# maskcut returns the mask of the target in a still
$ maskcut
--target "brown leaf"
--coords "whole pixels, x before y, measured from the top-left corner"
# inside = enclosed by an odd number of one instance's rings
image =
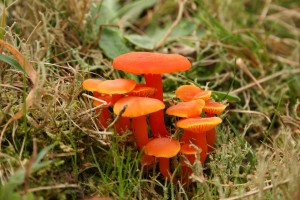
[[[20,65],[24,70],[30,79],[33,84],[33,87],[26,98],[26,109],[27,109],[33,105],[33,101],[35,97],[35,95],[37,88],[36,79],[37,81],[37,74],[35,70],[21,53],[11,45],[7,43],[2,40],[0,40],[0,45],[3,46],[8,49],[8,50],[16,59]],[[1,145],[2,139],[4,135],[6,129],[9,124],[14,121],[19,119],[23,116],[24,112],[24,107],[22,106],[20,110],[10,118],[3,128],[0,137],[0,148],[1,150]]]
[[[2,40],[0,40],[0,45],[3,46],[8,49],[10,53],[14,56],[20,65],[25,71],[28,76],[34,85],[36,82],[36,74],[37,74],[33,67],[30,64],[22,54],[16,49],[11,45],[7,43]]]

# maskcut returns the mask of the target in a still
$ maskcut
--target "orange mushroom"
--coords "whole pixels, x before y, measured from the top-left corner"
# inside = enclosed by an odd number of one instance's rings
[[[173,106],[169,107],[166,111],[167,115],[171,115],[184,118],[198,117],[201,115],[203,107],[204,107],[205,103],[205,101],[201,99],[196,99],[198,100],[193,100],[186,102],[181,102]],[[182,139],[181,137],[181,142],[186,143],[190,143],[190,139],[191,139],[189,134],[183,134]]]
[[[191,165],[193,165],[196,159],[196,154],[198,153],[197,149],[192,146],[190,145],[192,144],[183,144],[181,147],[181,148],[180,152],[185,155],[186,159],[187,158]],[[187,166],[183,159],[181,161],[182,172],[182,176],[181,176],[183,183],[188,183],[188,179],[189,175],[193,172],[191,168]]]
[[[198,117],[202,112],[202,108],[204,107],[205,103],[205,101],[201,99],[197,99],[199,100],[194,100],[187,102],[180,102],[175,105],[172,106],[167,109],[166,112],[169,115],[171,115],[184,118],[194,117]]]
[[[189,101],[197,99],[201,99],[205,100],[205,101],[209,99],[211,95],[211,91],[207,90],[203,90],[200,88],[196,86],[192,85],[183,85],[178,88],[177,89],[175,92],[176,97],[182,100],[183,101]]]
[[[149,141],[148,134],[148,128],[146,119],[146,115],[161,110],[165,108],[165,106],[163,102],[157,99],[152,98],[142,97],[127,96],[127,97],[122,98],[116,102],[113,109],[115,114],[119,114],[125,105],[127,107],[125,111],[122,116],[130,118],[132,118],[132,124],[133,134],[135,137],[137,144],[138,148],[140,149]]]
[[[206,101],[203,110],[206,114],[206,117],[213,117],[217,114],[219,114],[225,110],[226,106],[226,105],[216,102],[214,102],[214,101],[210,99]],[[208,151],[212,151],[214,146],[215,146],[215,128],[208,131],[207,130],[206,136],[208,147]]]
[[[136,85],[136,81],[129,79],[115,79],[113,80],[108,80],[101,82],[98,86],[96,91],[102,94],[111,95],[112,99],[112,105],[126,94],[134,89]],[[130,125],[130,119],[123,116],[116,122],[115,128],[117,133],[121,135],[123,134]]]
[[[106,128],[108,126],[108,122],[112,120],[111,119],[110,113],[108,108],[112,103],[112,99],[110,95],[101,94],[97,92],[97,89],[98,85],[102,83],[104,81],[97,79],[88,79],[83,81],[82,85],[85,90],[93,92],[93,96],[99,99],[107,102],[107,105],[102,108],[97,110],[97,113],[99,113],[98,119],[101,126],[103,126],[103,128]],[[98,101],[94,101],[93,104],[95,107],[103,104],[103,103]]]
[[[147,143],[144,148],[144,152],[145,154],[150,156],[154,156],[158,158],[160,173],[168,180],[170,180],[171,176],[172,176],[170,170],[170,163],[169,158],[176,156],[180,150],[180,144],[177,140],[173,140],[168,138],[163,137],[161,138],[156,138]]]
[[[144,78],[147,86],[151,87],[156,88],[157,92],[152,97],[163,101],[163,92],[162,79],[161,74],[168,73],[183,71],[187,70],[192,66],[188,59],[183,56],[175,54],[166,54],[147,52],[129,52],[131,53],[126,53],[115,58],[112,65],[115,69],[122,70],[134,74],[144,74]],[[152,130],[155,137],[164,136],[171,136],[166,129],[164,121],[164,112],[162,111],[150,114],[150,125]]]
[[[218,117],[205,118],[201,118],[200,117],[196,118],[192,118],[182,119],[176,122],[176,126],[185,130],[184,134],[188,135],[187,137],[191,139],[189,140],[199,148],[201,149],[200,158],[200,159],[203,164],[206,159],[207,155],[207,152],[206,132],[212,129],[216,126],[222,122],[222,119]]]

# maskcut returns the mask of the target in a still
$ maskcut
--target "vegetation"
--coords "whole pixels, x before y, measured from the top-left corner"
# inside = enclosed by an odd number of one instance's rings
[[[2,12],[0,34],[1,53],[0,84],[0,199],[87,199],[94,196],[121,199],[236,199],[244,198],[257,199],[300,199],[300,80],[299,3],[295,0],[238,1],[180,0],[169,1],[153,0],[128,0],[124,1],[110,0],[31,0],[23,1],[7,0],[1,3]],[[224,122],[218,127],[216,149],[210,153],[205,165],[195,164],[191,179],[194,183],[187,187],[167,181],[158,173],[158,169],[144,169],[140,167],[140,154],[131,140],[126,140],[131,133],[121,136],[114,134],[112,129],[102,130],[97,125],[97,113],[93,110],[92,100],[83,95],[82,81],[88,78],[111,79],[122,77],[142,81],[140,77],[113,70],[111,64],[115,57],[128,51],[151,51],[180,54],[189,58],[194,66],[186,72],[163,75],[166,106],[175,101],[174,92],[181,84],[192,84],[215,91],[213,98],[228,105],[226,112],[220,116]],[[167,116],[166,121],[172,133],[176,133],[173,118]]]

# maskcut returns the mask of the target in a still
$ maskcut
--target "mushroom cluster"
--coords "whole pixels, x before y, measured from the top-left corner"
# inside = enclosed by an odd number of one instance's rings
[[[169,158],[179,155],[184,155],[192,165],[197,159],[196,154],[200,152],[200,160],[202,164],[206,161],[207,152],[213,150],[215,139],[215,127],[222,122],[221,118],[214,116],[225,110],[225,105],[215,102],[211,98],[211,91],[207,90],[203,90],[193,85],[184,85],[179,87],[175,92],[176,97],[182,101],[166,109],[166,114],[182,118],[175,123],[177,127],[184,130],[181,139],[172,137],[173,135],[167,128],[165,122],[165,107],[163,96],[163,87],[161,74],[168,73],[185,71],[191,68],[191,64],[188,59],[183,56],[175,54],[167,54],[147,52],[131,52],[119,56],[115,58],[112,64],[113,68],[137,75],[143,75],[145,83],[137,83],[133,80],[127,79],[103,80],[89,79],[84,81],[82,85],[84,89],[93,92],[93,96],[100,101],[94,101],[94,106],[101,106],[97,111],[99,116],[99,124],[105,130],[117,115],[119,117],[118,121],[114,124],[115,132],[121,135],[126,131],[130,130],[135,138],[137,149],[144,152],[141,159],[142,165],[152,165],[157,157],[161,174],[169,181],[172,177]],[[181,166],[183,174],[181,180],[187,181],[187,177],[193,172],[182,159]],[[149,116],[149,125],[146,117]],[[174,177],[173,181],[178,180]]]

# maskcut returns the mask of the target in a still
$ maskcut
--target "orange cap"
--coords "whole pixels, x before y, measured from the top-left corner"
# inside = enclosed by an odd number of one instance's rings
[[[222,119],[218,117],[203,118],[197,117],[199,118],[192,118],[182,119],[176,122],[176,126],[195,133],[201,132],[205,132],[212,129],[222,122]]]
[[[161,138],[156,138],[147,143],[144,148],[144,153],[147,155],[164,158],[170,158],[176,156],[180,150],[180,145],[179,141],[168,138],[163,137]]]
[[[199,100],[194,100],[186,102],[180,102],[177,104],[168,108],[166,111],[167,114],[170,115],[186,118],[192,117],[196,117],[200,115],[205,104],[205,101],[201,99],[197,99]]]
[[[127,94],[130,96],[136,96],[145,97],[149,97],[153,95],[154,95],[157,90],[158,89],[156,89],[152,87],[146,86],[146,84],[136,84],[135,88]]]
[[[83,81],[82,85],[85,90],[92,91],[96,91],[98,86],[102,81],[103,80],[95,79],[87,79]]]
[[[113,80],[107,80],[100,83],[97,88],[97,92],[104,94],[124,94],[129,92],[133,90],[136,84],[137,83],[133,80],[129,79],[115,79]]]
[[[122,98],[116,102],[113,109],[115,114],[118,115],[123,108],[123,107],[127,105],[127,107],[125,111],[122,116],[125,117],[131,117],[129,118],[137,117],[149,114],[165,108],[165,106],[163,102],[157,99],[144,97],[127,96],[127,97]]]
[[[226,105],[216,102],[214,102],[214,101],[210,99],[205,102],[205,106],[203,107],[203,111],[210,114],[218,114],[224,111],[226,107]]]
[[[189,101],[193,100],[198,99],[208,100],[209,99],[211,95],[211,91],[207,90],[203,90],[200,88],[196,86],[190,85],[183,85],[178,88],[177,89],[175,92],[176,97],[182,100],[183,101]]]
[[[112,65],[115,69],[122,70],[134,74],[159,74],[175,72],[184,71],[188,70],[192,66],[189,60],[183,56],[176,54],[167,54],[148,52],[130,52],[121,55],[115,58]]]
[[[185,144],[181,146],[181,148],[180,152],[187,155],[194,155],[198,153],[196,148],[189,144]],[[200,153],[202,150],[200,147],[199,149]]]

